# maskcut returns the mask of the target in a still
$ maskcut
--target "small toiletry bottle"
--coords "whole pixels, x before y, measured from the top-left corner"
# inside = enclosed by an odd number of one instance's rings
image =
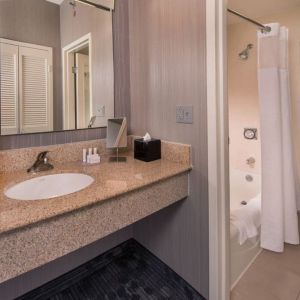
[[[92,148],[89,148],[88,150],[87,163],[90,163],[91,155],[92,157]]]
[[[87,161],[87,149],[83,149],[83,163],[86,163]]]
[[[96,146],[93,150],[93,154],[96,155],[94,154],[99,154],[97,152],[97,150]]]

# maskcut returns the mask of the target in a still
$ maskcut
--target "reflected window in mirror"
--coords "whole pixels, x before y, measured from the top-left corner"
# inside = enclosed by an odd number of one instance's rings
[[[112,11],[100,9],[77,1],[31,0],[0,0],[0,18],[2,22],[0,29],[0,57],[1,135],[6,135],[105,127],[108,119],[114,117],[114,86],[113,53]],[[93,0],[99,3],[103,0]]]

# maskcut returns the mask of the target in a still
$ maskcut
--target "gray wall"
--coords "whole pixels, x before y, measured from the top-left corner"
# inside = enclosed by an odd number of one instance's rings
[[[74,18],[74,11],[70,5],[69,0],[65,0],[61,5],[60,13],[61,43],[62,48],[77,40],[90,32],[92,37],[91,50],[92,63],[91,67],[92,91],[93,115],[97,115],[97,109],[105,105],[105,112],[106,116],[102,118],[96,118],[94,126],[105,126],[107,123],[107,118],[112,118],[114,113],[113,103],[114,101],[114,88],[113,43],[112,16],[110,12],[92,7],[81,3],[76,3],[76,15]]]
[[[205,27],[205,0],[129,0],[130,46],[131,78],[131,124],[133,134],[142,135],[148,130],[153,137],[191,144],[192,148],[193,170],[190,176],[190,197],[182,203],[163,210],[159,213],[149,217],[134,226],[134,237],[170,266],[205,296],[208,297],[208,280],[209,276],[208,257],[208,189],[207,175],[208,169],[207,163],[206,82]],[[190,125],[186,124],[175,124],[175,111],[176,105],[194,105],[194,123]]]
[[[115,117],[127,117],[129,125],[130,123],[130,89],[129,66],[129,53],[128,30],[128,9],[127,0],[115,0],[115,9],[113,13],[113,27],[114,49],[114,85]],[[106,136],[106,128],[97,128],[95,129],[79,130],[60,132],[43,133],[14,136],[0,136],[0,150],[38,146],[56,144],[60,144],[81,141],[94,139],[105,138]],[[0,29],[2,25],[2,19],[0,14]],[[32,1],[41,1],[39,0],[29,0]]]
[[[114,83],[115,87],[114,91],[115,103],[115,117],[127,117],[128,129],[131,133],[131,116],[130,93],[130,66],[129,43],[129,39],[128,0],[115,0],[115,10],[113,16],[113,24],[114,30],[113,34],[114,42]]]
[[[53,75],[54,79],[53,84],[53,104],[54,126],[54,130],[62,128],[62,87],[61,64],[60,24],[60,11],[59,6],[44,0],[2,0],[0,3],[0,37],[14,40],[46,46],[53,48]]]

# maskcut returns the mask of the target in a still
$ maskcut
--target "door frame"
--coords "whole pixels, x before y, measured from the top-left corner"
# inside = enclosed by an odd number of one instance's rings
[[[208,160],[209,204],[209,300],[226,300],[230,299],[230,239],[229,184],[229,171],[228,118],[227,89],[227,19],[226,15],[227,7],[227,0],[210,0],[206,2],[206,25],[207,67],[207,103],[208,147]]]
[[[69,128],[74,126],[70,125],[70,120],[69,116],[72,109],[71,102],[70,104],[70,99],[74,99],[74,92],[75,94],[74,86],[74,82],[71,80],[69,80],[70,63],[69,60],[70,55],[77,49],[81,48],[84,46],[88,45],[89,49],[89,55],[90,77],[90,115],[93,115],[93,96],[92,89],[93,75],[92,68],[93,70],[92,61],[92,37],[91,33],[88,33],[64,47],[63,46],[62,52],[63,80],[63,126],[64,130],[75,129],[77,128]]]
[[[77,128],[79,129],[83,129],[87,128],[92,116],[91,113],[91,101],[90,96],[88,93],[88,98],[84,97],[86,96],[85,92],[86,88],[85,88],[87,85],[89,90],[90,88],[90,82],[87,84],[84,83],[82,88],[81,84],[84,80],[85,82],[85,75],[84,75],[86,71],[85,67],[87,66],[88,68],[88,74],[90,69],[89,62],[89,58],[87,55],[79,53],[75,53],[76,66],[77,70],[76,83],[76,103],[77,107],[76,111],[76,115],[77,121],[76,119]],[[86,104],[85,106],[86,100],[89,104],[89,108],[87,110],[86,108]],[[79,71],[82,67],[83,74]],[[85,62],[83,63],[82,59],[83,60],[84,58]],[[86,113],[88,113],[88,117],[87,118]],[[85,100],[82,102],[83,98]]]

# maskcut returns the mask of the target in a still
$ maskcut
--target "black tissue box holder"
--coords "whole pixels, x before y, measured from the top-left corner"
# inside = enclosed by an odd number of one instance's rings
[[[150,162],[156,160],[161,159],[161,140],[156,139],[152,139],[148,141],[144,141],[143,139],[136,139],[134,142],[134,158],[146,162]]]

